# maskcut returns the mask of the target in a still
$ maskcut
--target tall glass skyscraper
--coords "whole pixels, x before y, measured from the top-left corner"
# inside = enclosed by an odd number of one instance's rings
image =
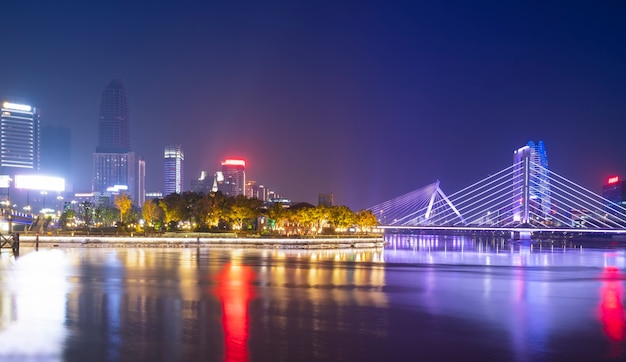
[[[38,110],[34,107],[30,105],[17,103],[3,100],[0,104],[0,168],[2,173],[12,175],[18,172],[37,172],[40,168],[40,116]]]
[[[170,145],[165,147],[164,158],[164,190],[163,195],[166,196],[175,193],[181,194],[184,190],[184,154],[181,145]]]
[[[93,159],[94,170],[93,183],[93,191],[103,193],[113,189],[126,189],[134,202],[138,204],[139,198],[137,192],[137,174],[138,164],[134,152],[130,150],[129,112],[125,89],[120,81],[112,80],[106,86],[102,94],[98,130],[98,143]]]
[[[515,221],[526,223],[531,221],[531,214],[540,219],[538,221],[543,223],[551,219],[552,207],[547,153],[543,140],[536,143],[529,141],[527,145],[522,147],[514,152],[513,186],[514,192],[514,207],[513,216]]]

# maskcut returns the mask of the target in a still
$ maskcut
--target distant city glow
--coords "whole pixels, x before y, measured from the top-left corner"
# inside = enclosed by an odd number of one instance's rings
[[[18,104],[9,102],[4,102],[3,104],[3,108],[29,112],[32,110],[32,107],[29,105]]]
[[[614,184],[618,182],[619,182],[619,176],[613,176],[608,179],[608,184]]]
[[[241,166],[245,167],[246,164],[244,160],[238,159],[227,159],[222,162],[222,166],[226,165],[237,166]]]
[[[15,175],[15,187],[19,189],[37,190],[56,191],[60,192],[65,190],[65,180],[62,178],[50,176],[36,175]]]

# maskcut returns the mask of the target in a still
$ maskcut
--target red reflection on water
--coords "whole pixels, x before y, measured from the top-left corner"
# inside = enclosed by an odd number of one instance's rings
[[[218,275],[216,293],[222,304],[224,336],[225,338],[225,361],[249,361],[249,355],[247,345],[249,334],[249,326],[248,303],[254,295],[253,287],[251,283],[254,278],[254,272],[250,267],[239,265],[234,265],[230,263],[224,266]]]
[[[619,270],[615,267],[606,267],[602,275],[604,282],[601,291],[601,300],[599,310],[599,318],[603,325],[604,332],[612,343],[612,349],[611,353],[612,357],[618,356],[623,354],[623,347],[621,342],[624,341],[625,333],[625,329],[624,308],[622,302],[622,285]]]

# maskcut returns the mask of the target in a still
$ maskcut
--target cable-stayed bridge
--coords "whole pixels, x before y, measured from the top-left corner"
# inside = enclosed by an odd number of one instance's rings
[[[509,231],[524,234],[541,232],[626,234],[626,208],[619,205],[549,170],[528,157],[523,157],[520,161],[457,192],[447,195],[441,190],[439,181],[369,208],[377,217],[382,228],[387,229],[494,231]]]

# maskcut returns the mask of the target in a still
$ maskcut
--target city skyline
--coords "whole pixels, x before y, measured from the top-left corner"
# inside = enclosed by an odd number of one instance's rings
[[[581,4],[559,3],[507,4],[448,2],[429,4],[364,2],[359,4],[186,4],[160,2],[149,8],[115,1],[91,3],[82,7],[66,0],[52,4],[10,1],[4,8],[0,31],[8,36],[4,45],[19,55],[37,49],[38,57],[7,56],[0,65],[0,97],[34,105],[41,110],[41,124],[70,127],[72,135],[72,170],[76,191],[90,189],[91,157],[96,148],[100,97],[105,84],[115,77],[125,85],[131,117],[130,142],[133,151],[146,161],[146,191],[160,190],[163,178],[163,146],[180,143],[185,149],[185,172],[190,178],[219,169],[220,160],[235,156],[248,161],[247,173],[293,200],[314,203],[320,193],[333,193],[335,202],[359,210],[441,179],[441,188],[450,194],[510,163],[510,151],[531,139],[543,140],[550,149],[550,168],[599,193],[609,175],[626,176],[626,150],[620,136],[626,132],[626,71],[623,66],[626,53],[623,44],[625,6],[621,3]],[[112,17],[118,25],[110,27]]]

